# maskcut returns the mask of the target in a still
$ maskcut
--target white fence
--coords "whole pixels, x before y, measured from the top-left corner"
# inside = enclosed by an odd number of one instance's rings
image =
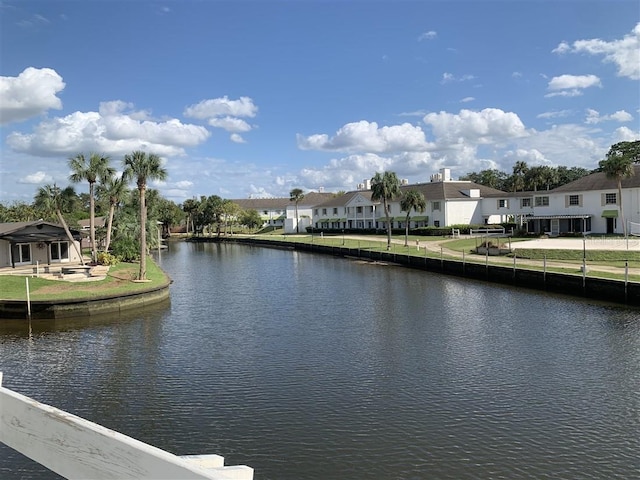
[[[68,479],[172,479],[253,480],[253,469],[245,466],[225,466],[223,457],[216,455],[193,455],[180,457],[51,406],[43,404],[2,386],[2,374],[0,371],[0,441],[51,470]]]

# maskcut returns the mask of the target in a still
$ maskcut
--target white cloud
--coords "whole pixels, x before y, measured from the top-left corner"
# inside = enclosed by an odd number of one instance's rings
[[[466,103],[474,101],[476,99],[473,97],[466,97],[462,99],[461,98],[460,103]]]
[[[453,114],[446,112],[430,113],[425,116],[423,120],[425,124],[430,125],[439,145],[442,142],[451,144],[468,142],[480,144],[503,141],[524,137],[527,133],[523,124],[517,114],[510,112],[505,112],[499,109],[488,108],[478,112],[464,109],[457,114]]]
[[[304,150],[316,150],[376,153],[406,151],[416,151],[428,149],[429,145],[426,141],[424,133],[420,127],[406,123],[399,125],[380,127],[374,122],[361,121],[347,124],[340,128],[333,137],[323,134],[317,134],[306,137],[297,135],[298,147]]]
[[[551,111],[542,113],[537,115],[536,118],[548,119],[555,118],[560,118],[569,116],[572,113],[571,110],[561,110],[559,111]]]
[[[428,31],[423,33],[418,37],[418,41],[427,40],[431,40],[436,38],[437,36],[437,32],[435,31]]]
[[[251,126],[246,122],[243,119],[226,116],[227,117],[220,117],[212,118],[207,122],[211,126],[221,128],[229,132],[247,132],[251,130]]]
[[[611,143],[615,143],[623,141],[637,141],[640,137],[640,129],[634,131],[627,127],[618,127],[614,132],[614,141]]]
[[[548,90],[582,89],[601,85],[600,79],[594,75],[571,75],[565,74],[557,77],[553,77],[549,82],[548,86]]]
[[[640,79],[640,22],[634,28],[630,34],[626,35],[621,39],[608,42],[601,39],[580,40],[576,41],[571,45],[565,41],[561,43],[552,51],[559,54],[574,53],[586,53],[592,55],[602,55],[604,58],[604,62],[616,64],[617,70],[617,75],[623,77],[627,77],[634,80]]]
[[[184,181],[179,181],[174,184],[176,188],[181,189],[187,189],[192,186],[193,186],[193,182],[186,180],[182,180]]]
[[[474,75],[467,74],[457,77],[453,74],[446,72],[445,72],[442,77],[441,84],[445,84],[455,82],[463,82],[472,80],[476,78]]]
[[[40,184],[47,183],[52,181],[52,176],[43,171],[39,171],[32,174],[27,175],[19,179],[17,183],[34,184]]]
[[[40,69],[28,67],[16,77],[0,77],[0,124],[7,124],[22,121],[35,116],[43,114],[50,109],[62,109],[62,101],[55,95],[65,89],[65,83],[55,70],[47,68]]]
[[[629,121],[633,120],[633,116],[624,110],[618,111],[610,115],[601,115],[598,111],[591,109],[587,109],[587,113],[585,123],[590,124],[596,124],[605,121],[630,122]]]
[[[581,96],[583,93],[583,89],[602,86],[600,79],[594,75],[572,75],[564,74],[551,79],[548,84],[548,89],[551,93],[545,95],[546,98],[559,96],[570,97]]]
[[[196,104],[190,106],[185,109],[184,114],[188,118],[207,119],[224,116],[239,117],[248,117],[252,118],[256,116],[258,109],[253,103],[252,99],[248,97],[242,97],[238,100],[231,100],[226,96],[220,98],[204,100]]]
[[[43,121],[29,134],[14,132],[8,135],[6,142],[15,151],[40,156],[64,155],[76,153],[80,151],[97,151],[113,155],[126,153],[140,149],[164,156],[183,155],[185,147],[195,146],[205,141],[210,134],[205,127],[182,123],[176,119],[170,119],[165,121],[139,120],[140,117],[147,117],[146,112],[126,111],[133,105],[120,101],[100,103],[100,112],[75,112],[66,116]]]
[[[234,133],[230,135],[230,140],[235,143],[240,143],[238,144],[246,143],[245,139],[240,135],[236,133]]]

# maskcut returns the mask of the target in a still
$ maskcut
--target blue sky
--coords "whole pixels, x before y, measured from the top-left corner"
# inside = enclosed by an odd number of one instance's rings
[[[93,151],[109,155],[119,169],[123,155],[139,148],[161,156],[169,173],[167,181],[150,185],[178,204],[188,198],[217,194],[224,198],[287,197],[292,188],[314,191],[351,190],[378,171],[391,170],[412,183],[429,181],[430,175],[447,166],[455,177],[490,167],[509,172],[518,159],[534,165],[596,167],[614,142],[640,139],[640,4],[635,0],[573,1],[273,1],[62,1],[1,1],[0,6],[0,202],[31,201],[38,187],[47,184],[69,185],[68,157]],[[88,191],[87,185],[79,184],[76,191]]]

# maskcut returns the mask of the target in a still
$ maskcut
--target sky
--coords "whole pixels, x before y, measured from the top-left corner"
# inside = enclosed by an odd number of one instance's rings
[[[130,1],[0,0],[0,203],[31,202],[38,188],[46,184],[70,185],[68,159],[80,153],[106,154],[120,172],[124,155],[140,149],[160,156],[168,174],[166,181],[149,183],[165,197],[179,204],[189,198],[216,195],[226,199],[288,197],[291,190],[336,192],[352,190],[377,172],[392,171],[410,183],[426,182],[442,168],[449,168],[453,178],[492,167],[510,174],[516,161],[537,165],[595,168],[613,143],[640,139],[640,4],[637,0],[471,1],[336,0]],[[88,184],[74,184],[77,192],[88,192]]]

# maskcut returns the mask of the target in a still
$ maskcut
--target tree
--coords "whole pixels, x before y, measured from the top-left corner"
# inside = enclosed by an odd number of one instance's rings
[[[166,169],[162,167],[160,157],[154,154],[148,154],[143,151],[136,151],[124,156],[123,165],[124,168],[123,177],[128,181],[135,178],[139,196],[140,250],[140,265],[139,269],[138,280],[146,280],[146,258],[147,254],[146,237],[146,220],[147,212],[145,198],[148,180],[163,180],[167,178],[167,173]]]
[[[116,177],[114,174],[103,179],[97,189],[97,194],[99,198],[103,198],[108,202],[109,208],[106,226],[106,230],[105,251],[108,251],[110,247],[112,234],[114,214],[116,209],[125,195],[128,193],[127,182],[123,177]]]
[[[69,167],[72,171],[69,180],[74,183],[78,183],[85,180],[89,183],[89,190],[90,230],[91,254],[92,262],[96,262],[97,258],[97,247],[95,235],[95,200],[94,187],[97,181],[115,174],[115,169],[109,166],[110,158],[96,153],[91,153],[88,159],[83,154],[79,154],[69,159]]]
[[[71,210],[76,199],[76,195],[73,187],[68,187],[61,189],[55,185],[46,185],[38,189],[37,193],[34,199],[35,206],[47,215],[55,215],[62,226],[71,245],[73,245],[80,260],[80,263],[84,265],[84,261],[81,249],[75,241],[63,216],[63,211]]]
[[[295,201],[295,207],[296,229],[296,233],[299,233],[299,227],[298,208],[298,204],[304,197],[303,189],[295,188],[290,191],[290,201]]]
[[[520,190],[524,190],[525,186],[525,178],[528,168],[526,162],[522,161],[516,161],[513,167],[513,173],[510,180],[511,186],[514,192]]]
[[[183,210],[187,216],[186,221],[186,232],[188,236],[189,230],[189,225],[191,222],[191,228],[192,234],[194,231],[194,217],[197,212],[199,207],[199,203],[197,199],[193,198],[194,199],[189,199],[185,200],[182,206]]]
[[[608,152],[605,160],[599,161],[599,167],[605,174],[609,178],[615,179],[617,183],[618,194],[616,199],[620,210],[620,215],[623,226],[623,233],[626,238],[627,234],[627,228],[624,214],[622,198],[622,180],[630,177],[634,175],[634,162],[640,162],[640,141],[634,142],[621,142],[613,145]]]
[[[240,224],[245,226],[250,229],[257,229],[263,225],[263,221],[258,211],[254,209],[248,209],[250,210],[245,210],[240,213],[238,220]]]
[[[378,201],[382,200],[386,219],[387,237],[387,250],[391,250],[391,230],[390,207],[389,202],[401,194],[400,186],[400,182],[395,172],[386,171],[382,173],[377,172],[371,180],[371,189],[372,193],[371,198],[374,201]]]
[[[415,190],[410,190],[406,192],[401,200],[400,205],[402,210],[407,212],[405,228],[405,247],[408,247],[408,238],[411,209],[421,213],[425,211],[426,207],[426,201],[423,194]]]

